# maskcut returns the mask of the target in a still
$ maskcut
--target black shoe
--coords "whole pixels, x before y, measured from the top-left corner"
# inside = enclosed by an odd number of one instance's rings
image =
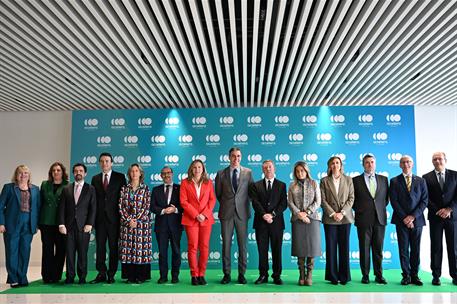
[[[199,281],[198,277],[191,277],[191,284],[194,285],[199,285]]]
[[[375,282],[378,284],[383,284],[383,285],[387,284],[387,282],[385,278],[381,276],[382,277],[377,277],[375,278]]]
[[[401,285],[407,285],[411,284],[411,277],[409,276],[404,276],[401,281]]]
[[[103,282],[106,282],[106,276],[104,275],[98,274],[95,279],[91,280],[90,283],[91,284],[95,284]]]
[[[338,281],[331,281],[330,283],[333,285],[338,285]]]
[[[453,286],[454,285],[457,285],[457,278],[454,278],[452,281]]]
[[[230,274],[224,274],[224,275],[220,283],[224,285],[229,283],[231,282],[231,278]]]
[[[65,284],[74,284],[74,278],[66,278],[65,280]]]
[[[247,284],[247,281],[244,275],[243,274],[239,274],[238,277],[238,283],[241,284]]]
[[[82,285],[86,284],[86,279],[84,278],[80,278],[78,284]]]
[[[282,279],[278,277],[279,278],[274,278],[273,281],[275,285],[283,285],[283,283]]]
[[[207,285],[207,281],[205,280],[204,276],[200,276],[199,278],[198,276],[198,284],[201,285]]]
[[[10,286],[12,288],[18,288],[22,286],[18,283],[11,283]]]
[[[260,275],[256,281],[255,280],[255,284],[263,284],[268,282],[268,277],[263,275]]]
[[[115,281],[114,277],[110,276],[109,276],[106,282],[109,284],[113,284]]]
[[[179,283],[179,278],[177,277],[172,277],[171,282],[173,284]]]
[[[441,285],[441,282],[439,278],[435,277],[432,279],[432,285],[439,286]]]
[[[362,284],[368,284],[370,283],[369,276],[367,275],[363,275],[361,281]]]
[[[417,276],[411,276],[411,283],[417,286],[422,286],[423,284],[423,283],[420,278],[416,275]]]
[[[341,286],[342,285],[346,285],[347,283],[347,281],[340,281]]]
[[[157,282],[159,284],[163,284],[167,282],[169,280],[165,277],[160,277]]]

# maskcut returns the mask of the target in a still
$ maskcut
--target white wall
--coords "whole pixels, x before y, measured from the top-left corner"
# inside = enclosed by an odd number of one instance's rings
[[[58,161],[62,162],[68,169],[70,162],[71,128],[71,112],[27,112],[23,113],[9,112],[0,112],[0,185],[10,182],[13,173],[16,167],[20,164],[25,164],[30,168],[32,175],[32,182],[36,185],[40,185],[42,180],[47,179],[49,167],[53,162]],[[31,265],[40,265],[41,257],[41,243],[39,233],[34,238],[32,245]],[[0,265],[4,265],[5,260],[3,236],[0,236]]]
[[[23,163],[29,166],[32,172],[32,178],[35,184],[39,185],[41,181],[47,178],[47,172],[51,163],[58,160],[69,168],[70,162],[71,127],[71,112],[46,112],[0,113],[0,140],[2,144],[0,148],[0,184],[2,185],[10,180],[13,171],[17,165]],[[416,147],[416,169],[419,176],[433,169],[431,162],[431,156],[434,151],[445,151],[448,156],[448,168],[457,169],[457,107],[451,106],[444,107],[415,107]],[[429,270],[430,258],[430,252],[429,231],[427,226],[424,230],[422,241],[421,260],[422,269]],[[33,238],[31,265],[40,265],[41,251],[39,234]],[[4,249],[2,237],[0,237],[0,265],[4,265]],[[443,275],[448,275],[447,266],[447,255],[443,259]]]

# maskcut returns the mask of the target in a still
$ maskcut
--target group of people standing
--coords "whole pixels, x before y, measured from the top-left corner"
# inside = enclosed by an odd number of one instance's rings
[[[77,274],[80,284],[85,284],[87,273],[87,254],[91,231],[95,228],[97,276],[89,283],[114,283],[120,260],[122,277],[128,283],[140,283],[151,279],[152,243],[152,214],[155,214],[154,230],[159,249],[159,285],[168,282],[168,247],[171,246],[171,283],[178,283],[181,261],[180,241],[183,229],[187,235],[189,265],[192,285],[207,285],[205,277],[212,226],[214,222],[213,211],[217,199],[220,205],[218,215],[221,224],[223,285],[231,283],[231,245],[235,233],[238,246],[238,284],[246,284],[248,220],[251,216],[251,201],[254,212],[254,224],[259,260],[259,276],[254,284],[267,284],[269,277],[268,251],[271,245],[273,284],[282,285],[282,244],[285,225],[283,213],[289,206],[292,225],[292,255],[297,257],[299,273],[298,284],[309,286],[313,283],[314,258],[322,254],[320,224],[324,225],[326,266],[324,278],[332,284],[347,284],[351,279],[349,260],[349,244],[351,223],[355,223],[358,235],[362,278],[361,283],[368,284],[372,257],[376,284],[387,284],[382,267],[384,235],[387,222],[386,207],[390,200],[393,209],[392,222],[396,226],[402,275],[401,285],[423,285],[419,275],[420,239],[425,222],[424,211],[428,206],[428,218],[430,222],[432,285],[440,285],[443,248],[442,237],[445,232],[452,283],[457,284],[457,172],[446,169],[446,155],[442,152],[433,153],[432,162],[435,169],[421,177],[412,174],[413,159],[405,154],[400,160],[401,174],[391,179],[390,186],[385,176],[376,174],[376,157],[370,154],[363,156],[362,164],[365,172],[353,178],[345,175],[342,160],[337,156],[332,156],[327,163],[327,175],[319,183],[312,179],[309,166],[303,161],[296,162],[293,169],[293,181],[286,191],[286,184],[275,177],[275,163],[266,159],[262,164],[263,179],[254,182],[251,169],[241,166],[242,155],[240,148],[234,147],[229,150],[230,165],[217,173],[214,183],[209,179],[204,163],[197,158],[190,164],[187,175],[180,185],[173,183],[173,169],[167,166],[161,169],[162,184],[151,189],[144,182],[144,172],[140,165],[134,163],[128,168],[127,177],[112,170],[113,159],[109,153],[102,153],[99,158],[101,172],[93,177],[90,184],[85,182],[87,167],[80,163],[72,165],[74,182],[69,184],[65,166],[58,161],[50,166],[48,180],[43,182],[40,189],[32,184],[30,170],[24,164],[16,168],[11,183],[5,185],[0,196],[0,233],[4,234],[8,283],[14,288],[28,285],[27,271],[33,234],[40,228],[42,241],[42,277],[44,283],[56,283],[62,279],[63,267],[66,259],[66,284],[73,284]]]

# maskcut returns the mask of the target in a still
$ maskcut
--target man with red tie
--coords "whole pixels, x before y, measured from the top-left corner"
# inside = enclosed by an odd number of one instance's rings
[[[96,189],[97,205],[97,211],[95,224],[96,244],[96,267],[98,274],[96,278],[89,283],[95,283],[106,282],[110,284],[114,283],[114,277],[118,267],[119,258],[118,257],[118,246],[120,226],[119,201],[121,187],[126,185],[125,175],[121,173],[112,170],[113,159],[110,153],[105,152],[100,154],[99,158],[99,162],[102,172],[96,175],[92,178],[91,185]],[[109,267],[106,266],[106,245],[107,241],[109,249]]]

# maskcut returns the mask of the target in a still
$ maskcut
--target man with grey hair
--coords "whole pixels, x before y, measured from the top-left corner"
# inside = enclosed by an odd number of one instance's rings
[[[431,268],[433,277],[432,284],[436,286],[442,285],[440,280],[443,251],[443,230],[445,235],[448,255],[449,269],[453,284],[457,286],[457,218],[456,214],[457,210],[457,172],[452,170],[446,169],[446,164],[447,160],[444,152],[434,152],[432,158],[432,162],[435,169],[423,176],[427,184],[429,196],[428,205],[428,217],[430,225],[431,253]]]
[[[413,284],[421,287],[423,284],[418,275],[420,260],[420,245],[422,229],[426,224],[423,213],[428,203],[428,193],[426,183],[424,179],[412,174],[413,160],[409,155],[403,155],[400,160],[400,168],[403,170],[401,174],[391,179],[390,184],[390,198],[393,209],[392,223],[396,225],[396,228],[403,279],[401,281],[401,285],[406,285]]]

